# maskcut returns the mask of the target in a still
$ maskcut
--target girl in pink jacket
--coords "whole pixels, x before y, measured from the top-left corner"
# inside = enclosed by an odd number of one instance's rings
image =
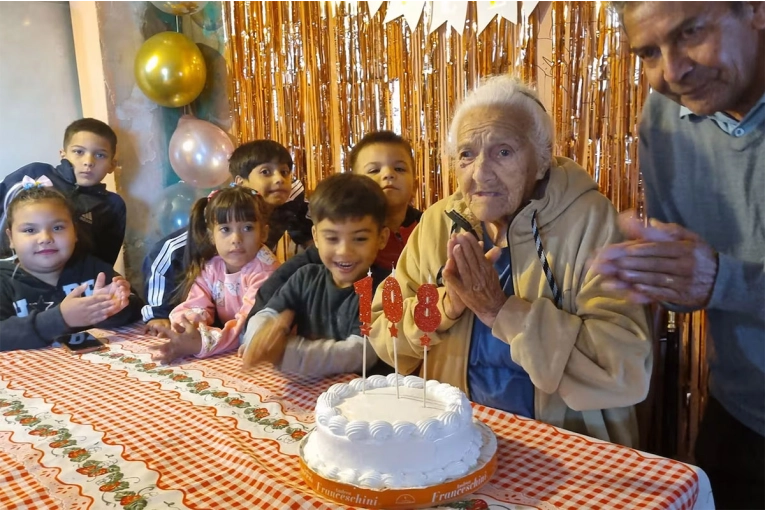
[[[273,254],[263,243],[267,235],[267,206],[263,198],[255,191],[245,186],[233,186],[214,191],[194,204],[190,218],[186,256],[190,262],[187,272],[179,290],[187,298],[170,313],[171,328],[162,328],[162,336],[169,338],[167,342],[155,347],[154,359],[167,363],[186,356],[205,357],[238,347],[239,336],[246,323],[247,316],[254,303],[257,291],[279,264]],[[216,318],[222,328],[215,327]]]

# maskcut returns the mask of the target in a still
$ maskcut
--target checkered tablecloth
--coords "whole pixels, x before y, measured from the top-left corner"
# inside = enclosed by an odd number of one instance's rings
[[[0,353],[0,508],[39,509],[267,509],[323,509],[340,508],[314,494],[299,478],[297,443],[313,426],[313,408],[318,395],[333,383],[350,380],[352,375],[324,379],[288,378],[266,366],[251,374],[240,373],[240,360],[233,354],[167,367],[152,363],[147,347],[158,341],[129,328],[111,336],[110,351],[74,356],[59,348]],[[638,508],[691,509],[713,505],[705,474],[691,466],[567,432],[547,425],[481,406],[475,406],[475,415],[489,425],[497,435],[499,448],[498,469],[491,482],[467,499],[447,507],[473,509],[519,509]]]

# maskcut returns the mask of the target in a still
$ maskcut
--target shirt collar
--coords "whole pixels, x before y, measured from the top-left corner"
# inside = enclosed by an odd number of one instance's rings
[[[743,118],[740,122],[724,112],[716,112],[711,115],[696,115],[687,108],[682,106],[680,107],[679,114],[681,118],[689,118],[708,119],[712,121],[723,131],[729,135],[736,137],[742,137],[753,131],[756,127],[765,122],[765,93],[760,99]]]
[[[680,105],[679,115],[680,119],[690,115],[696,115],[691,110],[686,107],[682,105]]]
[[[686,107],[680,104],[679,117],[682,118],[692,115],[701,118],[707,118],[711,116],[705,115],[698,115],[696,114]],[[765,94],[764,94],[759,100],[750,110],[747,114],[742,120],[743,121],[763,105],[765,104]],[[716,112],[713,116],[718,115],[728,115],[722,112]],[[731,122],[737,122],[735,119],[731,118]]]

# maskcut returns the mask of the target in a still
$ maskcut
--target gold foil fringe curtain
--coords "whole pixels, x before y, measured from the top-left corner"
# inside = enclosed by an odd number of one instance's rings
[[[427,2],[420,22],[412,32],[403,18],[384,24],[387,2],[371,17],[366,2],[228,2],[224,10],[229,53],[231,87],[236,136],[241,141],[263,138],[277,139],[293,151],[297,175],[311,191],[324,176],[347,169],[346,160],[351,147],[367,132],[390,128],[411,141],[415,151],[418,192],[413,205],[424,208],[454,191],[455,182],[449,158],[445,154],[448,125],[456,105],[484,76],[512,72],[534,83],[541,72],[549,76],[550,91],[541,90],[556,124],[558,153],[576,160],[591,172],[604,192],[619,209],[642,206],[637,163],[636,120],[648,90],[638,64],[622,39],[616,16],[598,2],[552,2],[552,7],[540,5],[527,20],[519,9],[517,26],[498,16],[480,34],[476,34],[476,5],[469,1],[465,27],[460,35],[446,24],[431,34],[426,33],[433,2]],[[552,39],[552,53],[543,54],[539,41]],[[540,10],[548,11],[541,25],[537,17]]]
[[[417,192],[413,205],[423,209],[456,189],[448,158],[444,154],[449,119],[457,103],[486,75],[517,71],[530,80],[536,79],[535,52],[536,23],[534,14],[517,26],[503,19],[494,19],[480,35],[475,34],[476,4],[470,1],[463,36],[446,25],[429,35],[424,28],[432,10],[431,2],[426,3],[421,21],[413,32],[402,17],[384,25],[387,3],[372,17],[365,2],[229,2],[223,12],[227,31],[236,137],[241,141],[263,138],[275,139],[292,150],[298,176],[311,191],[322,178],[335,172],[348,170],[346,160],[351,147],[370,131],[390,129],[410,140],[415,151]]]
[[[643,201],[637,158],[637,127],[640,111],[648,93],[648,85],[641,72],[639,60],[632,54],[619,26],[618,17],[601,2],[552,2],[553,47],[552,67],[554,96],[553,113],[557,134],[558,154],[572,158],[588,169],[598,183],[601,191],[608,196],[619,210],[638,208],[642,215]]]

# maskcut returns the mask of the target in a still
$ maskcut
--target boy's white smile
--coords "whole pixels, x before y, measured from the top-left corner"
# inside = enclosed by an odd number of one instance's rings
[[[339,271],[343,272],[344,273],[351,273],[357,265],[359,263],[351,262],[335,262],[335,267],[337,267]]]

